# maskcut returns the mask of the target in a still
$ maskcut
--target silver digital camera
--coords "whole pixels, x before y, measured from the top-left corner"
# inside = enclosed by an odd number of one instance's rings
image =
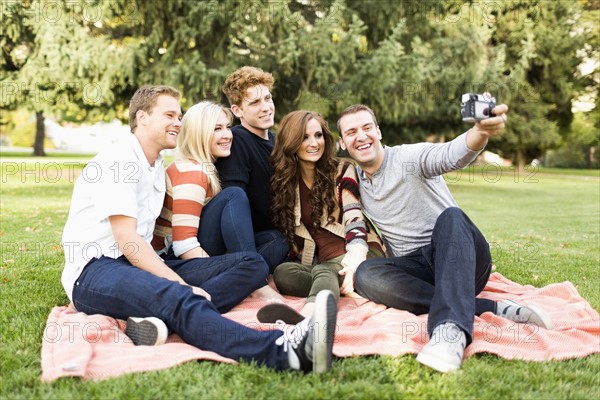
[[[462,95],[461,102],[461,110],[462,120],[466,122],[477,122],[495,116],[491,110],[496,106],[496,102],[495,98],[487,95],[467,93]]]

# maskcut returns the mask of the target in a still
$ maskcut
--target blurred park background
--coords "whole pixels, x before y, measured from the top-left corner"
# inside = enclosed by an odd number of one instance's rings
[[[274,94],[277,122],[288,112],[300,108],[320,111],[334,127],[338,113],[350,104],[360,102],[370,105],[378,116],[386,144],[430,140],[449,140],[469,127],[460,118],[460,94],[492,92],[499,101],[510,105],[510,119],[505,134],[487,147],[520,168],[538,159],[547,167],[598,168],[600,62],[599,57],[600,0],[484,0],[464,1],[442,0],[403,1],[395,0],[271,0],[211,1],[174,0],[160,1],[124,0],[1,0],[2,14],[0,97],[0,137],[3,151],[13,146],[33,148],[33,155],[43,155],[52,148],[93,151],[111,142],[116,134],[128,131],[117,122],[127,122],[127,102],[137,87],[144,84],[170,84],[184,91],[183,109],[205,98],[228,103],[220,89],[227,74],[243,65],[252,65],[273,73],[276,79]]]

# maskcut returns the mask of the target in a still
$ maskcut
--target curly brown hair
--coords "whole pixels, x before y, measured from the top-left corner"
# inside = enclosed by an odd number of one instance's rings
[[[296,199],[296,189],[299,185],[300,171],[298,160],[296,155],[302,144],[308,122],[315,119],[321,126],[325,142],[325,147],[323,155],[316,164],[315,173],[315,178],[310,197],[313,207],[312,216],[314,227],[318,228],[325,209],[328,217],[328,223],[334,223],[333,213],[336,205],[335,182],[338,164],[339,162],[335,155],[335,142],[327,123],[319,113],[301,110],[289,113],[282,119],[271,159],[274,171],[270,184],[272,199],[272,212],[274,225],[281,230],[290,243],[295,247],[294,232],[294,210]]]
[[[274,79],[272,74],[251,66],[243,66],[229,75],[226,79],[222,90],[228,99],[231,106],[234,105],[240,106],[245,98],[247,89],[261,84],[272,90],[274,83]]]

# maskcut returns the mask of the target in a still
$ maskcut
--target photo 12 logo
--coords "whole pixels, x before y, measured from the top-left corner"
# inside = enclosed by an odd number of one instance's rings
[[[462,22],[474,23],[482,21],[488,24],[492,24],[496,23],[501,19],[506,19],[512,22],[517,22],[534,23],[540,13],[539,5],[532,2],[525,7],[519,6],[519,2],[506,0],[498,1],[466,1],[443,2],[421,1],[406,1],[398,2],[394,0],[388,0],[390,7],[400,7],[400,14],[402,18],[414,19],[419,18],[427,19],[436,23],[449,24]]]
[[[27,18],[36,23],[56,24],[60,22],[70,22],[90,24],[100,27],[105,19],[112,19],[120,23],[139,23],[142,19],[138,7],[135,0],[129,0],[125,2],[106,2],[90,0],[57,0],[35,1],[13,0],[2,0],[0,3],[0,14],[3,20],[10,18]],[[110,10],[110,15],[106,12]]]
[[[56,183],[64,179],[73,184],[78,175],[78,168],[81,164],[77,162],[64,162],[60,163],[51,161],[49,162],[3,162],[1,172],[1,182],[5,184],[12,180],[16,179],[21,183]]]
[[[38,103],[45,103],[50,105],[54,105],[61,102],[67,102],[76,99],[81,99],[85,104],[92,105],[101,103],[103,98],[103,93],[99,84],[92,82],[84,83],[80,81],[58,82],[16,82],[6,81],[0,83],[0,104],[22,103],[27,102],[35,104]]]

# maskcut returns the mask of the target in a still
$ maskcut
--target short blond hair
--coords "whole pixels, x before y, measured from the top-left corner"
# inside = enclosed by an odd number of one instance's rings
[[[244,66],[231,73],[226,79],[223,88],[224,93],[228,99],[230,106],[235,105],[240,106],[242,103],[246,95],[247,89],[261,84],[265,86],[270,90],[273,88],[274,82],[274,78],[272,74],[255,67],[248,66]]]
[[[150,114],[152,109],[156,104],[158,99],[161,95],[165,95],[173,97],[178,101],[181,99],[181,92],[178,90],[172,87],[164,85],[144,85],[135,92],[129,103],[129,121],[131,132],[134,132],[137,127],[136,113],[140,110],[144,111]]]

